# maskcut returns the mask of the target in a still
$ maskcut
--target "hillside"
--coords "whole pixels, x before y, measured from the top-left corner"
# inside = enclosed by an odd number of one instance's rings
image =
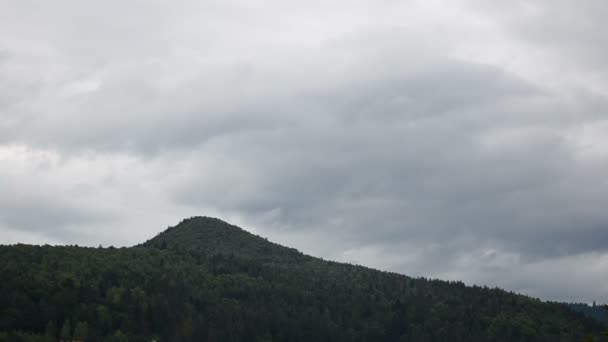
[[[170,248],[201,252],[208,255],[217,254],[223,254],[260,259],[290,260],[294,258],[303,258],[302,253],[295,249],[282,246],[250,233],[236,226],[227,223],[216,218],[206,217],[195,217],[181,221],[177,226],[169,228],[141,245],[142,247]]]
[[[465,286],[461,283],[412,278],[353,265],[325,261],[273,243],[217,219],[199,217],[186,220],[138,246],[127,248],[94,248],[17,245],[0,247],[0,341],[53,341],[70,338],[92,341],[296,341],[577,341],[587,334],[596,333],[602,328],[598,323],[562,305],[550,303],[496,289]]]
[[[601,323],[608,326],[608,308],[600,305],[596,306],[595,304],[591,305],[584,303],[567,303],[566,305],[575,311],[583,313],[586,316],[592,318]]]

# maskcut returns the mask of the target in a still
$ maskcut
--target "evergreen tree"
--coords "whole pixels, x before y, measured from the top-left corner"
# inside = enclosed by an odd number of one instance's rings
[[[71,323],[69,319],[67,319],[64,323],[61,330],[60,336],[63,341],[71,341],[72,337],[72,330]]]
[[[48,322],[45,329],[45,336],[47,341],[55,341],[57,336],[56,326],[55,325],[53,321],[48,321]]]
[[[88,326],[87,322],[79,321],[76,326],[74,330],[73,339],[76,340],[83,341],[87,338],[88,334]]]

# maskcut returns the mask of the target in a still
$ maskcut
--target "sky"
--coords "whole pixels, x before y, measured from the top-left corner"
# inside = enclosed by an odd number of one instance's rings
[[[165,1],[0,0],[0,243],[68,244],[129,246],[143,241],[188,216],[214,216],[312,255],[408,274],[499,287],[549,300],[608,302],[608,34],[604,26],[608,5],[605,0],[521,0],[507,1],[459,0],[373,0],[297,1],[283,0]]]

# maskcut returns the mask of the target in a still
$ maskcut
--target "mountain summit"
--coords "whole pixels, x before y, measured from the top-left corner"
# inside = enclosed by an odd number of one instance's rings
[[[303,255],[299,251],[269,241],[265,238],[253,234],[219,219],[205,216],[199,216],[183,220],[177,225],[168,229],[142,244],[143,247],[167,248],[203,252],[208,255],[223,254],[245,257],[266,258],[294,257]]]
[[[215,218],[195,217],[183,221],[140,245],[127,248],[86,248],[74,246],[34,246],[26,245],[0,246],[0,341],[47,341],[68,340],[104,341],[388,341],[506,341],[578,341],[590,334],[598,334],[602,328],[599,324],[562,304],[545,302],[499,289],[465,285],[461,282],[450,282],[409,277],[359,266],[322,260],[279,245]]]

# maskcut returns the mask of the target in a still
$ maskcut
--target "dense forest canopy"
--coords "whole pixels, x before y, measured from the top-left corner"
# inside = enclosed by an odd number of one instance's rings
[[[559,303],[546,303],[536,299],[494,288],[466,286],[462,283],[414,278],[353,265],[322,260],[270,242],[220,220],[206,217],[187,219],[140,245],[128,248],[88,248],[73,246],[38,246],[24,245],[0,246],[0,341],[47,341],[68,340],[107,341],[463,341],[577,341],[590,334],[596,334],[603,328],[598,322]]]

